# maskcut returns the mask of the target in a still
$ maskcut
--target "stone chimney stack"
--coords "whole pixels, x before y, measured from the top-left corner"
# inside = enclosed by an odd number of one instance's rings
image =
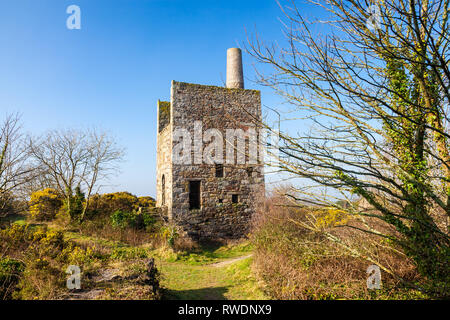
[[[243,71],[242,60],[242,56],[241,49],[237,48],[229,48],[227,51],[227,63],[226,86],[228,88],[244,88]]]

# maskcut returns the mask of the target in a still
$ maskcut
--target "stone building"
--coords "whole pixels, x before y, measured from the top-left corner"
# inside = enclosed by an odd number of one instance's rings
[[[178,225],[193,239],[226,239],[243,237],[248,233],[253,215],[264,201],[264,179],[261,143],[262,135],[257,125],[261,120],[261,100],[259,91],[244,89],[241,49],[232,48],[227,50],[227,76],[226,87],[220,87],[172,81],[170,102],[158,101],[157,148],[157,204],[168,217]]]

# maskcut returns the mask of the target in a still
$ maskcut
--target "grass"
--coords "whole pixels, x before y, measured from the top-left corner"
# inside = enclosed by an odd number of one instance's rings
[[[116,241],[108,239],[80,234],[81,233],[70,231],[64,231],[65,239],[68,240],[72,240],[78,243],[83,244],[94,244],[107,247],[121,247],[128,246],[128,245],[119,241]],[[57,229],[61,229],[59,228],[54,228]]]
[[[8,224],[9,223],[14,223],[16,224],[23,225],[27,224],[26,218],[27,219],[26,215],[20,214],[11,214],[13,215],[9,215],[1,219],[1,222],[4,223]]]
[[[166,299],[205,300],[248,300],[267,299],[259,287],[259,284],[253,276],[251,272],[251,257],[223,267],[217,267],[210,265],[192,265],[181,262],[175,263],[163,263],[161,266],[162,279],[161,283],[166,290]]]
[[[227,282],[229,290],[226,295],[229,299],[252,300],[264,300],[269,298],[261,291],[262,284],[254,277],[252,270],[252,266],[253,258],[247,258],[232,264],[225,268],[225,276],[223,279]]]

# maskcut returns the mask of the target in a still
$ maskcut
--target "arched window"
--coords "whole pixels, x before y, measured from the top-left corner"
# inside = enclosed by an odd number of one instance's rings
[[[163,175],[162,178],[161,188],[162,190],[162,195],[161,199],[162,205],[165,205],[165,175]]]

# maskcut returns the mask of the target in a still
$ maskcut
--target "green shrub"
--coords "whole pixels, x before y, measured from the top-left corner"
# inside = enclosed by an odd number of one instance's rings
[[[120,210],[116,210],[111,216],[111,222],[112,226],[121,228],[125,228],[134,223],[134,216],[132,213],[126,212]]]
[[[80,221],[83,212],[85,200],[85,195],[81,191],[80,187],[78,185],[75,190],[75,195],[70,197],[70,203],[71,201],[70,207],[66,205],[71,221],[76,221],[76,222]]]
[[[0,300],[4,300],[11,299],[13,291],[14,292],[25,267],[23,263],[19,261],[7,257],[0,259]]]
[[[144,229],[152,227],[156,222],[157,220],[154,215],[146,211],[139,211],[125,212],[120,210],[116,210],[111,216],[111,223],[113,227],[124,228]]]
[[[142,211],[142,212],[140,215],[144,228],[148,230],[154,227],[158,220],[156,216],[151,212],[146,211]]]

